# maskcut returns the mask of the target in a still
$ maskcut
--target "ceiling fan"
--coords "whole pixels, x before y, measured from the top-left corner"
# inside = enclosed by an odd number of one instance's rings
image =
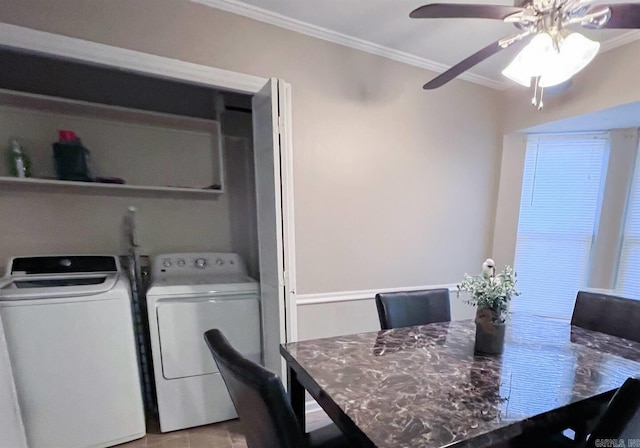
[[[443,3],[427,4],[412,11],[409,17],[419,19],[456,18],[474,18],[500,20],[514,25],[520,32],[488,45],[425,84],[423,88],[428,90],[440,87],[481,62],[508,47],[524,47],[502,73],[509,78],[525,86],[530,86],[533,79],[535,86],[533,105],[541,109],[543,89],[566,81],[583,68],[595,57],[600,45],[577,32],[582,29],[640,29],[640,3],[623,3],[599,5],[593,0],[516,0],[515,6],[497,5]]]

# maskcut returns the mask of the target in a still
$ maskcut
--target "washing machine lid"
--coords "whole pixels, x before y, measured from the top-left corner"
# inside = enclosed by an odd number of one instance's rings
[[[206,295],[235,294],[244,293],[256,293],[259,288],[258,283],[253,279],[245,275],[233,275],[215,275],[175,276],[161,276],[155,279],[147,293],[147,296],[183,296]]]
[[[7,276],[0,281],[0,300],[14,300],[51,299],[68,297],[91,296],[103,293],[112,289],[118,280],[119,276],[119,264],[116,256],[97,256],[71,255],[65,256],[14,257],[10,261]]]
[[[93,273],[91,274],[81,274],[72,276],[50,275],[15,277],[4,280],[0,285],[0,300],[18,300],[51,299],[68,297],[91,296],[107,292],[113,288],[120,275],[112,273]]]

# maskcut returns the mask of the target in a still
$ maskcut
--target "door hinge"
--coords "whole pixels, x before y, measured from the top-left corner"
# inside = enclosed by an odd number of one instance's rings
[[[278,117],[278,134],[282,135],[283,134],[284,126],[284,121],[283,117],[279,116]]]

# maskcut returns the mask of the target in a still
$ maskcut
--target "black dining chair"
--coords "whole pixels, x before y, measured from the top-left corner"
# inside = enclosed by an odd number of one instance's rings
[[[604,413],[599,419],[588,439],[586,444],[586,448],[593,448],[607,446],[606,444],[615,441],[624,440],[626,446],[640,446],[640,380],[635,378],[629,378],[625,382],[618,390],[609,403]]]
[[[555,436],[543,442],[526,443],[508,445],[509,448],[589,448],[638,446],[640,442],[640,380],[635,378],[628,378],[613,396],[606,407],[604,413],[598,418],[594,427],[586,441],[575,442],[562,436]]]
[[[444,288],[427,290],[404,292],[382,293],[377,294],[375,298],[380,324],[382,330],[441,322],[447,322],[451,320],[449,290]]]
[[[247,359],[232,347],[220,330],[213,329],[205,332],[204,337],[226,385],[242,425],[248,448],[347,448],[349,444],[346,438],[335,425],[329,425],[306,434],[301,429],[289,402],[279,376]]]
[[[640,300],[636,300],[592,292],[582,291],[578,292],[572,317],[571,324],[587,329],[635,341],[640,342],[640,306]]]
[[[577,295],[571,321],[572,325],[610,335],[640,342],[640,326],[636,323],[640,322],[640,301],[597,292],[579,291]],[[584,442],[589,431],[596,419],[575,424],[571,429],[575,431],[574,439],[576,443]],[[604,402],[601,407],[604,411]]]

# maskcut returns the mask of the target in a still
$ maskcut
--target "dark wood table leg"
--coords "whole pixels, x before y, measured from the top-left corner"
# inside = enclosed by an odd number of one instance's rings
[[[305,405],[305,389],[298,380],[296,372],[290,367],[288,367],[287,377],[288,379],[288,392],[291,406],[303,432],[306,432]]]

